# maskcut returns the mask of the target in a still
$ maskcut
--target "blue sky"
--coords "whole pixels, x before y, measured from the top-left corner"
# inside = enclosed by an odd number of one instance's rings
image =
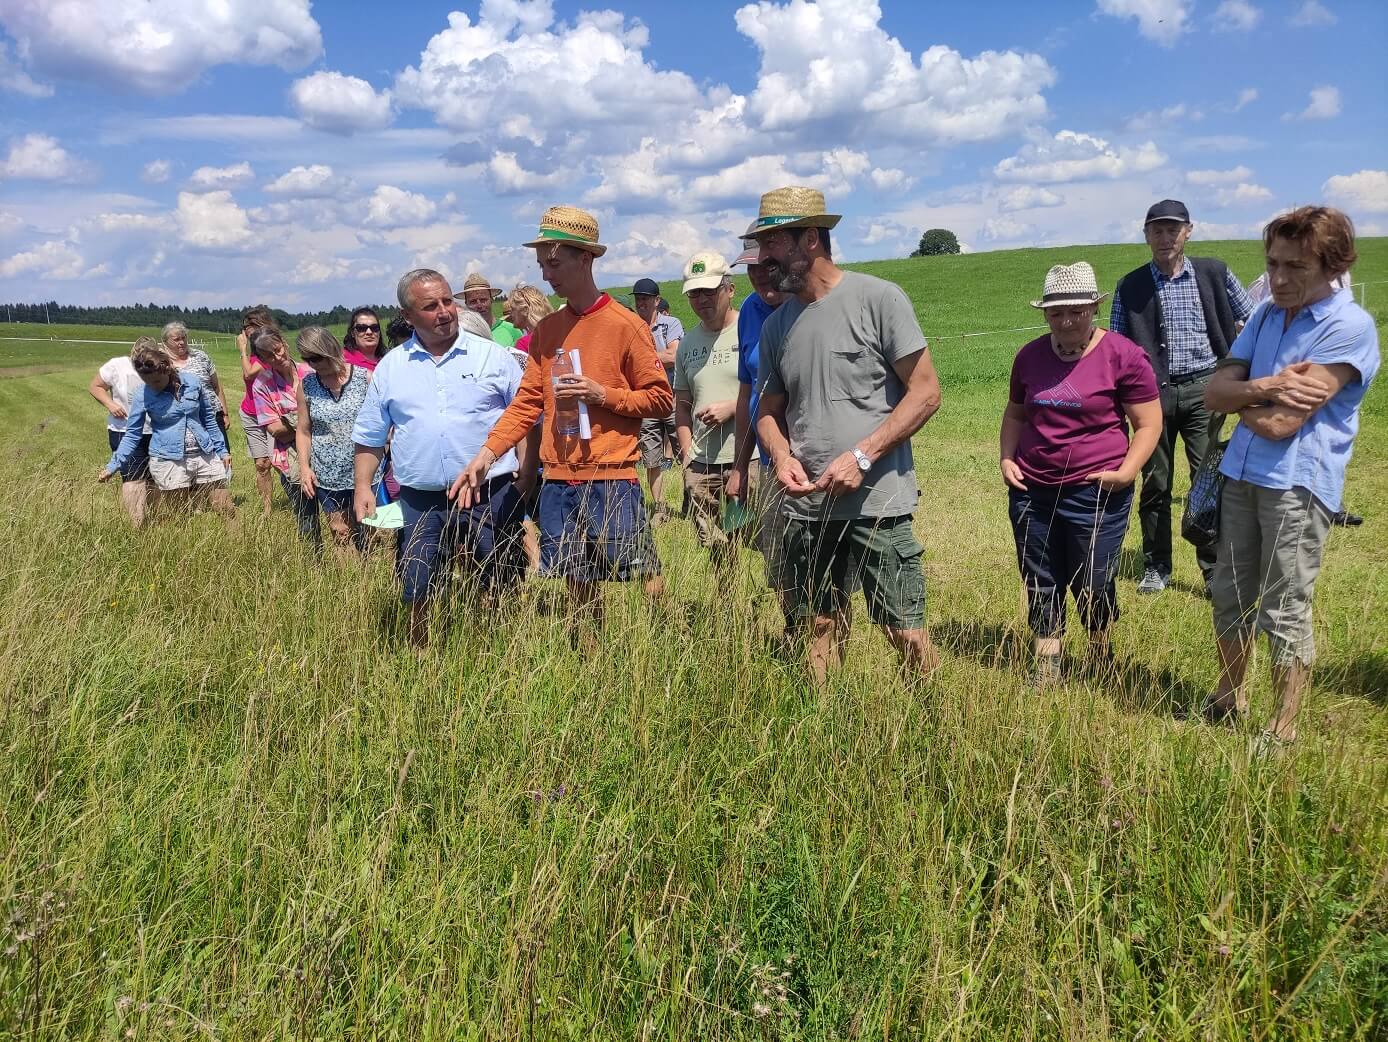
[[[1066,3],[877,3],[853,0],[600,6],[545,0],[490,0],[462,5],[291,0],[0,0],[0,299],[241,305],[264,301],[292,309],[389,300],[396,276],[414,265],[438,267],[457,281],[479,269],[501,286],[536,279],[532,255],[520,247],[547,205],[566,201],[595,211],[610,249],[598,270],[603,284],[677,275],[686,257],[705,247],[734,252],[762,192],[789,182],[821,187],[843,220],[835,244],[842,260],[904,256],[927,227],[950,227],[970,250],[1135,240],[1147,205],[1168,195],[1189,203],[1199,238],[1253,237],[1267,217],[1291,205],[1324,200],[1346,208],[1363,234],[1388,234],[1388,94],[1382,83],[1388,4],[1350,0],[1083,0]]]

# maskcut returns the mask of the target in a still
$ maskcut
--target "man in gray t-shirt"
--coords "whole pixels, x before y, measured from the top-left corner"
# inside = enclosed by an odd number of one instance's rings
[[[881,279],[839,269],[832,260],[829,231],[839,218],[825,212],[821,193],[793,186],[765,194],[754,230],[763,263],[787,300],[762,326],[760,343],[761,395],[757,428],[785,497],[787,524],[781,582],[789,625],[812,625],[809,652],[811,670],[821,682],[840,657],[848,632],[850,595],[861,583],[871,620],[882,626],[905,666],[924,675],[939,663],[925,626],[922,551],[911,530],[918,493],[909,439],[940,406],[939,383],[912,305],[900,288]]]

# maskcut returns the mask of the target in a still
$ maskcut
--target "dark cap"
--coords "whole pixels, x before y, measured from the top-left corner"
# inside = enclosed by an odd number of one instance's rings
[[[660,292],[658,284],[652,279],[648,278],[641,278],[633,285],[633,295],[659,296]]]
[[[1163,220],[1175,220],[1184,223],[1191,223],[1189,213],[1185,204],[1179,201],[1171,199],[1164,199],[1150,207],[1145,218],[1144,225]]]

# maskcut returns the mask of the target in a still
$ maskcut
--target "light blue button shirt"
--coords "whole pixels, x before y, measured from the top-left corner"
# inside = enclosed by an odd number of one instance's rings
[[[419,490],[444,491],[478,453],[489,432],[516,394],[523,373],[508,349],[462,330],[451,348],[436,361],[414,337],[385,355],[378,365],[353,429],[353,442],[370,447],[384,447],[392,429],[391,458],[394,475],[401,484]],[[488,472],[489,479],[518,471],[518,461],[514,449],[502,455]]]
[[[1241,423],[1235,428],[1220,468],[1224,475],[1266,488],[1287,490],[1298,487],[1309,489],[1330,511],[1340,510],[1346,469],[1358,428],[1360,404],[1380,364],[1378,338],[1372,317],[1354,302],[1351,291],[1345,289],[1300,310],[1285,331],[1285,311],[1268,301],[1258,307],[1231,348],[1229,357],[1249,364],[1249,379],[1267,377],[1296,362],[1309,361],[1323,365],[1343,363],[1353,366],[1358,374],[1289,438],[1274,441],[1258,436]]]

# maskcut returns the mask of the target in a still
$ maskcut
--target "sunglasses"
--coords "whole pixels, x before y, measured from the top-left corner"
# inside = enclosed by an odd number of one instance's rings
[[[376,324],[357,323],[353,327],[354,332],[359,333],[375,333],[379,334],[380,330],[380,326]]]
[[[163,367],[156,364],[148,363],[141,363],[134,366],[137,373],[143,375],[150,375],[158,373],[162,371]]]

